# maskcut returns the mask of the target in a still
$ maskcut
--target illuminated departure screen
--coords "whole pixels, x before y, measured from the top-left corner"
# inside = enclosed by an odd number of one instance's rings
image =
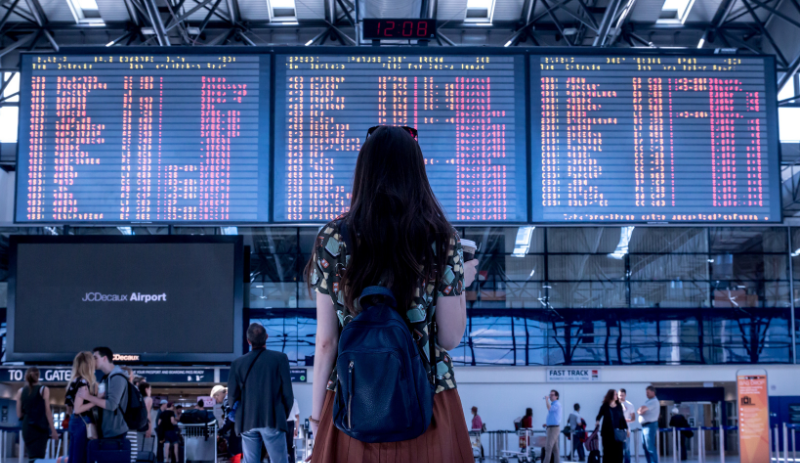
[[[321,222],[332,220],[349,207],[353,173],[358,152],[370,127],[377,125],[411,126],[417,129],[431,184],[449,219],[456,222],[527,222],[526,143],[524,57],[508,55],[412,55],[408,54],[316,55],[276,55],[275,102],[274,221]]]
[[[16,209],[17,222],[165,222],[269,221],[269,198],[269,55],[187,54],[177,52],[160,54],[23,55]]]
[[[604,56],[595,54],[579,56],[531,56],[531,122],[533,151],[532,198],[533,222],[768,222],[781,220],[777,136],[775,109],[774,66],[771,58],[715,55],[698,57],[664,56]]]

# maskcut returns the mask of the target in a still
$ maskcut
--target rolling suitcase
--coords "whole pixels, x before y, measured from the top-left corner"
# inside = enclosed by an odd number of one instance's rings
[[[131,463],[131,444],[129,440],[125,439],[97,439],[89,441],[87,449],[87,463]]]
[[[136,458],[136,463],[156,463],[156,456],[153,450],[155,448],[156,440],[155,436],[150,438],[144,438],[144,441],[142,445],[142,451],[139,451]]]

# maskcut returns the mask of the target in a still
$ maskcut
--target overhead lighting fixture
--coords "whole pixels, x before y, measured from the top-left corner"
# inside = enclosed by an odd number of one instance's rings
[[[621,232],[619,242],[614,252],[607,254],[609,258],[620,260],[624,258],[624,256],[628,254],[628,247],[635,226],[627,226],[625,227],[621,227]]]
[[[229,226],[227,227],[221,227],[221,234],[224,235],[229,235],[233,236],[238,235],[238,227],[233,226]]]
[[[525,226],[518,228],[516,237],[515,242],[515,246],[514,250],[512,254],[513,257],[524,257],[529,252],[532,235],[535,229],[535,226]]]
[[[290,24],[297,21],[295,0],[267,0],[271,11],[271,20],[277,22]]]
[[[307,42],[306,42],[305,46],[311,46],[313,44],[314,40],[312,40],[314,39],[310,40]]]
[[[666,0],[664,3],[657,22],[661,24],[684,24],[695,1],[696,0]]]
[[[793,252],[791,254],[792,257],[795,257],[800,256],[800,247]]]
[[[504,45],[504,47],[508,47],[512,45],[513,41],[513,40],[514,39],[510,40]]]
[[[117,228],[123,236],[124,235],[128,236],[133,235],[132,228],[133,227],[117,227]]]
[[[495,3],[495,0],[468,0],[465,19],[466,22],[474,23],[477,25],[490,26],[492,22],[493,11]]]
[[[703,38],[701,38],[698,43],[697,47],[698,49],[702,49],[705,43],[705,39]]]
[[[100,14],[96,0],[66,0],[69,6],[77,23],[80,24],[92,26],[103,26],[105,24]]]

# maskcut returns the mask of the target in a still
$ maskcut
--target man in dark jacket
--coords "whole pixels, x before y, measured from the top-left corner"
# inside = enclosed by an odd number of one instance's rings
[[[234,403],[239,402],[235,417],[235,432],[242,435],[243,463],[260,463],[262,442],[265,446],[272,462],[288,462],[288,456],[286,443],[287,421],[294,400],[287,356],[280,352],[266,350],[267,333],[262,325],[253,322],[247,330],[247,339],[253,350],[232,363],[228,386],[229,398]]]
[[[687,460],[687,441],[695,434],[691,431],[683,430],[678,432],[680,451],[680,459],[683,461]],[[672,410],[673,414],[668,425],[674,428],[687,428],[691,427],[684,415],[680,414],[677,407]]]

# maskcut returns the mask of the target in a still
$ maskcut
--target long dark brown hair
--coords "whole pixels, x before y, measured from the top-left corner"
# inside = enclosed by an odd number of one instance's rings
[[[425,162],[419,145],[405,130],[398,127],[382,126],[373,132],[362,146],[357,159],[354,176],[350,210],[339,218],[345,222],[354,249],[349,250],[351,257],[340,283],[345,305],[354,314],[361,310],[353,302],[365,287],[380,283],[393,291],[401,313],[405,313],[413,302],[415,288],[425,287],[424,282],[434,281],[445,265],[453,230],[432,190],[426,173]],[[310,283],[317,257],[316,247],[306,268],[306,281]]]
[[[609,389],[605,396],[603,400],[603,404],[606,405],[610,405],[613,401],[620,402],[615,398],[616,390],[614,389]]]

